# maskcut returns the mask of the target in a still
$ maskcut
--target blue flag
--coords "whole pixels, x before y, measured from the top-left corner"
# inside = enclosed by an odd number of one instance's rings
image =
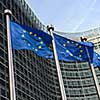
[[[100,55],[98,53],[94,52],[93,59],[93,65],[96,67],[100,67]]]
[[[19,24],[15,22],[11,21],[10,24],[11,29],[9,30],[11,30],[12,42],[12,48],[17,50],[24,49],[31,50],[39,56],[47,58],[53,58],[53,54],[50,48],[49,47],[52,41],[52,37],[48,34],[40,30],[31,28],[27,26]]]
[[[27,26],[19,24],[15,22],[12,22],[11,20],[10,24],[11,28],[12,44],[13,49],[19,50],[24,49],[31,50],[39,56],[46,58],[54,58],[53,55],[53,51],[50,47],[50,46],[52,43],[52,37],[48,34],[40,30],[31,28]],[[93,54],[93,45],[92,43],[82,42],[78,42],[62,37],[58,35],[54,34],[54,38],[56,43],[56,48],[58,56],[58,59],[61,60],[69,62],[78,61],[88,61],[92,62]],[[87,50],[89,54],[89,55],[88,57]]]
[[[70,62],[77,61],[85,61],[92,62],[93,60],[93,43],[89,42],[78,42],[65,38],[58,35],[54,34],[55,41],[56,43],[56,47],[58,55],[59,60],[62,60]]]

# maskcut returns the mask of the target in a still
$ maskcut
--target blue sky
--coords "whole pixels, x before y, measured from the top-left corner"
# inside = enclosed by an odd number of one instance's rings
[[[55,30],[65,32],[71,32],[84,31],[95,28],[100,26],[100,0],[26,0],[29,5],[33,11],[40,20],[44,25],[53,24],[55,28]]]

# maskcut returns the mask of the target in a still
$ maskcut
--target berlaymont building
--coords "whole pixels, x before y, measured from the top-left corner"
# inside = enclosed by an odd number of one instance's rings
[[[56,67],[55,62],[54,60],[46,59],[43,58],[38,56],[31,51],[27,50],[13,50],[14,76],[16,98],[16,100],[63,100],[62,98],[60,84],[58,76]],[[41,30],[45,30],[45,27],[40,21],[24,0],[0,0],[0,100],[10,100],[10,96],[9,79],[8,58],[7,41],[6,22],[4,12],[5,9],[9,9],[12,11],[12,15],[11,19],[18,22],[19,23],[27,25],[33,28],[36,28]],[[60,62],[60,68],[62,76],[65,94],[66,96],[66,100],[100,100],[99,94],[97,90],[96,83],[93,77],[93,74],[91,68],[88,64],[87,62],[79,63],[78,62],[72,63],[61,61]],[[84,32],[83,32],[89,41],[95,43],[95,50],[99,52],[100,52],[100,28],[99,28],[92,30]],[[100,70],[98,67],[94,67],[95,71],[98,85],[100,84]]]

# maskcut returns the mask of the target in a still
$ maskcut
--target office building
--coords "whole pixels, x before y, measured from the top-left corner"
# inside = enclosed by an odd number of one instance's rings
[[[62,100],[61,95],[57,72],[54,60],[46,59],[39,57],[31,51],[27,50],[13,50],[14,73],[16,96],[17,100]],[[0,100],[9,100],[10,98],[9,91],[8,62],[8,58],[7,41],[6,22],[4,12],[5,9],[9,9],[12,11],[12,15],[11,19],[19,23],[27,25],[33,28],[42,29],[40,30],[45,30],[45,27],[39,20],[29,7],[24,0],[0,0]],[[78,62],[72,63],[61,61],[60,60],[60,64],[62,75],[63,81],[66,94],[67,100],[99,100],[98,95],[92,73],[91,68],[86,62],[80,63]],[[100,44],[100,38],[99,33],[100,35],[100,29],[98,28],[93,30],[92,30],[84,32],[84,33],[88,39],[88,41],[90,41],[95,43],[95,50],[99,52]],[[95,68],[96,73],[98,80],[99,84],[100,82],[100,72],[99,68]]]
[[[96,88],[95,81],[94,81],[92,72],[91,68],[88,63],[85,62],[81,63],[75,62],[77,63],[73,63],[63,62],[62,60],[60,67],[61,65],[61,68],[64,84],[66,92],[67,99],[70,100],[99,100],[98,95]],[[67,33],[57,32],[61,35],[66,37],[71,38],[77,41],[80,41],[80,37],[81,35],[86,38],[87,38],[87,41],[95,43],[94,44],[94,50],[98,53],[100,54],[100,28],[95,28],[97,29],[93,29],[88,31],[73,33]],[[98,84],[100,84],[100,68],[96,67],[94,68],[95,70],[98,81]]]
[[[26,50],[22,50],[16,51],[18,50],[13,50],[13,56],[14,68],[15,84],[16,96],[17,100],[61,100],[61,95],[59,85],[55,64],[49,63],[52,61],[39,57],[31,51]],[[19,23],[24,24],[33,28],[42,29],[40,30],[45,30],[45,26],[41,23],[34,13],[31,10],[24,0],[0,0],[0,100],[9,100],[9,86],[8,67],[8,59],[7,42],[7,38],[6,25],[6,21],[4,13],[5,8],[6,9],[10,9],[12,12],[12,14],[11,19]]]

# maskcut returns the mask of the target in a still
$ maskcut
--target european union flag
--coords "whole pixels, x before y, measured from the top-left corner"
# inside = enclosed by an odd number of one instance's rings
[[[56,34],[54,34],[55,41],[56,43],[56,47],[58,55],[59,60],[63,60],[66,61],[71,62],[74,61],[72,62],[77,61],[85,61],[92,62],[93,58],[93,43],[87,42],[78,42],[65,38],[60,36]]]
[[[12,40],[12,45],[13,49],[19,50],[24,49],[31,50],[39,56],[46,58],[53,58],[53,50],[51,50],[50,46],[52,43],[52,37],[48,34],[40,30],[31,28],[27,26],[19,24],[15,22],[11,21],[10,23],[11,29],[10,28],[11,32]],[[82,42],[78,42],[62,37],[58,35],[54,34],[54,38],[56,43],[56,48],[58,56],[58,59],[61,60],[70,62],[75,61],[88,61],[92,62],[93,54],[93,45],[92,43]],[[88,51],[89,54],[87,54],[87,51]],[[87,47],[87,50],[86,49]]]
[[[31,28],[27,26],[19,24],[15,22],[11,21],[10,24],[12,40],[12,45],[13,49],[19,50],[21,49],[25,49],[34,51],[34,53],[35,53],[39,56],[47,58],[53,58],[53,54],[49,47],[49,45],[50,45],[52,41],[52,37],[48,34],[40,30]]]
[[[93,65],[96,67],[100,67],[100,55],[98,53],[94,52],[93,59]]]

